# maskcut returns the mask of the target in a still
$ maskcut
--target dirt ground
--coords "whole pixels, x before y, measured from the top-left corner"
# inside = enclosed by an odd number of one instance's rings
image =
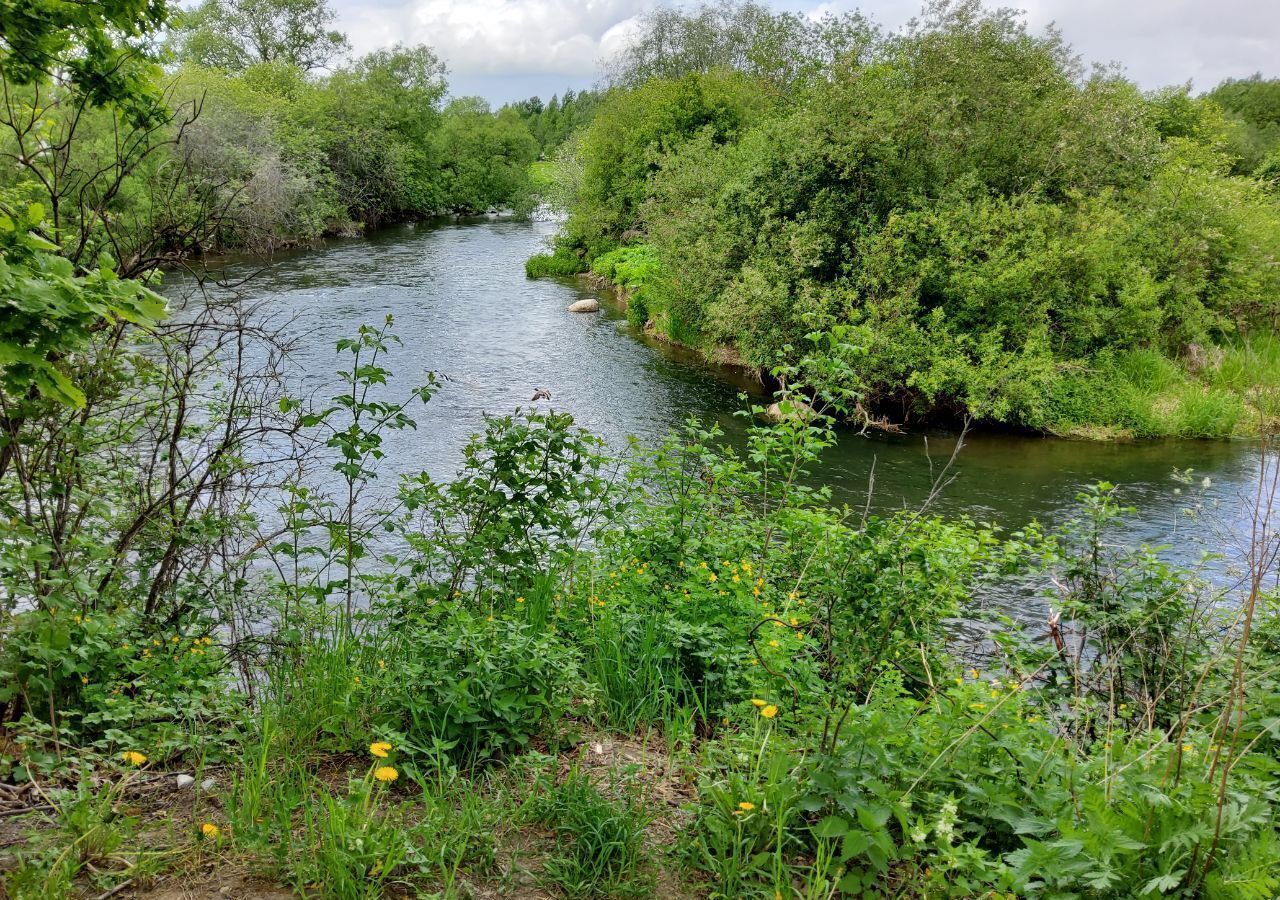
[[[667,851],[674,845],[689,815],[682,807],[694,798],[692,782],[660,741],[608,735],[588,735],[558,756],[558,775],[563,778],[575,765],[607,793],[625,779],[638,787],[646,808],[655,816],[646,838],[654,860],[655,885],[652,896],[660,900],[700,897],[701,891],[683,883],[672,867],[664,864]],[[216,855],[205,850],[198,853],[175,853],[176,864],[157,874],[134,878],[105,892],[86,883],[78,896],[84,900],[136,899],[141,900],[282,900],[297,896],[293,891],[263,878],[255,869],[254,860],[228,852]],[[159,849],[174,845],[174,835],[193,835],[200,821],[221,820],[216,791],[207,795],[190,786],[178,788],[173,774],[155,773],[132,784],[119,808],[139,819],[142,843]],[[495,833],[496,870],[479,875],[460,873],[455,893],[478,900],[555,900],[559,895],[539,886],[539,863],[554,850],[554,839],[536,829],[512,826]],[[0,874],[18,862],[14,854],[25,846],[33,833],[53,828],[48,807],[35,791],[0,788]],[[364,760],[336,757],[325,761],[323,775],[332,775],[333,782],[340,785]],[[311,896],[323,897],[323,887]],[[8,898],[0,884],[0,898]]]

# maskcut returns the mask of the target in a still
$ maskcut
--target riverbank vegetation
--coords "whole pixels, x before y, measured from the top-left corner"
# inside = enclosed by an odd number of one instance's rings
[[[161,258],[109,253],[131,233],[114,197],[142,203],[137,172],[157,164],[148,192],[166,184],[168,141],[72,218],[57,184],[42,201],[7,190],[0,232],[0,880],[10,898],[168,897],[194,890],[235,897],[501,896],[778,898],[990,896],[1268,898],[1280,891],[1280,612],[1272,578],[1277,551],[1272,504],[1280,468],[1273,444],[1263,445],[1250,540],[1218,582],[1119,539],[1125,493],[1106,483],[1081,491],[1074,516],[1013,532],[933,509],[953,470],[945,463],[922,507],[881,514],[840,506],[806,474],[865,398],[845,369],[861,358],[834,326],[798,364],[775,370],[784,390],[780,422],[753,427],[736,453],[715,429],[691,421],[657,446],[610,449],[555,408],[488,418],[449,482],[412,472],[391,485],[382,466],[403,435],[428,421],[444,378],[396,376],[404,361],[390,318],[337,341],[330,388],[297,380],[290,338],[247,296],[194,297],[177,317],[142,279]],[[160,11],[115,1],[58,7],[46,30],[18,30],[0,13],[0,73],[19,89],[47,91],[145,136],[173,126],[154,70],[129,67]],[[597,254],[601,274],[633,284],[645,304],[661,246]],[[730,73],[705,81],[724,129],[761,102]],[[1223,379],[1257,380],[1255,357],[1238,352],[1215,366]],[[324,83],[334,94],[386,70],[370,62]],[[432,71],[427,54],[393,51],[380,61]],[[1208,513],[1185,471],[1186,515]],[[1014,621],[991,598],[999,588],[1026,613]]]
[[[0,115],[0,157],[8,162],[0,179],[7,209],[38,201],[48,214],[43,236],[67,250],[74,262],[86,266],[104,250],[130,275],[208,251],[241,250],[260,252],[333,234],[349,234],[390,222],[485,212],[497,208],[531,209],[533,199],[527,169],[539,152],[539,144],[515,112],[495,114],[478,98],[448,98],[445,68],[428,46],[397,46],[350,60],[345,37],[329,28],[334,13],[322,1],[213,0],[169,19],[168,51],[146,55],[128,45],[116,51],[132,99],[103,108],[92,93],[70,91],[51,77],[15,79],[7,75]]]
[[[160,895],[176,881],[242,896],[519,896],[530,891],[569,897],[1093,896],[1270,897],[1277,890],[1280,621],[1266,575],[1275,551],[1265,493],[1256,511],[1261,534],[1226,588],[1114,537],[1127,512],[1118,489],[1102,484],[1081,494],[1077,516],[1053,529],[1010,532],[924,508],[880,516],[836,506],[803,475],[834,437],[830,419],[793,417],[753,431],[741,455],[695,423],[654,449],[616,456],[558,411],[491,418],[450,483],[410,474],[391,491],[372,489],[386,445],[425,414],[438,384],[398,388],[391,322],[338,343],[339,392],[329,403],[298,400],[280,371],[247,362],[270,357],[276,338],[224,309],[194,323],[154,326],[145,347],[91,344],[78,402],[33,396],[11,429],[0,493],[9,527],[3,547],[4,879],[10,897]],[[1038,612],[1015,623],[982,602],[991,588],[1019,584]],[[959,616],[989,636],[985,649],[950,637]]]
[[[1239,383],[1218,372],[1226,357],[1266,360],[1277,309],[1280,210],[1267,154],[1274,129],[1274,81],[1236,81],[1200,98],[1181,88],[1144,93],[1114,70],[1086,70],[1057,33],[1032,34],[1011,14],[957,1],[935,4],[904,33],[886,33],[859,15],[812,21],[750,5],[723,4],[651,17],[645,39],[613,65],[612,88],[560,169],[570,216],[550,255],[529,261],[532,276],[610,267],[619,246],[648,260],[642,286],[627,284],[632,317],[663,336],[710,351],[727,346],[758,371],[810,357],[810,347],[838,335],[842,387],[859,395],[862,424],[972,419],[1059,433],[1222,436],[1255,432],[1276,413],[1263,402],[1265,382]]]

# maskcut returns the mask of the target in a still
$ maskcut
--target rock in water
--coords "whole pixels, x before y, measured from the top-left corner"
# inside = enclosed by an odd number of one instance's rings
[[[588,298],[577,301],[567,307],[568,311],[576,313],[585,313],[596,312],[600,310],[600,304],[598,300],[593,298]]]

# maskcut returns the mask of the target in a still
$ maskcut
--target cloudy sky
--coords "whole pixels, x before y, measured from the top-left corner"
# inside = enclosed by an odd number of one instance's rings
[[[637,16],[660,0],[331,0],[357,53],[400,42],[430,44],[447,61],[454,95],[479,94],[494,103],[588,87],[594,82],[598,61],[627,40]],[[1021,0],[1004,1],[1025,9],[1029,24],[1036,30],[1055,22],[1085,61],[1122,64],[1128,74],[1146,88],[1191,81],[1197,89],[1207,89],[1226,77],[1246,76],[1257,71],[1280,76],[1280,0]],[[766,0],[772,7],[812,14],[860,9],[887,28],[898,28],[920,10],[920,0]]]

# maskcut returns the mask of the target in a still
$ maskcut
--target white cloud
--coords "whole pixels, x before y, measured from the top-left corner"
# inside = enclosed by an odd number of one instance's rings
[[[471,75],[536,74],[592,75],[603,52],[615,51],[634,27],[635,16],[655,4],[652,0],[439,0],[406,0],[395,7],[340,8],[340,25],[347,30],[358,52],[397,42],[431,45],[454,73]]]

